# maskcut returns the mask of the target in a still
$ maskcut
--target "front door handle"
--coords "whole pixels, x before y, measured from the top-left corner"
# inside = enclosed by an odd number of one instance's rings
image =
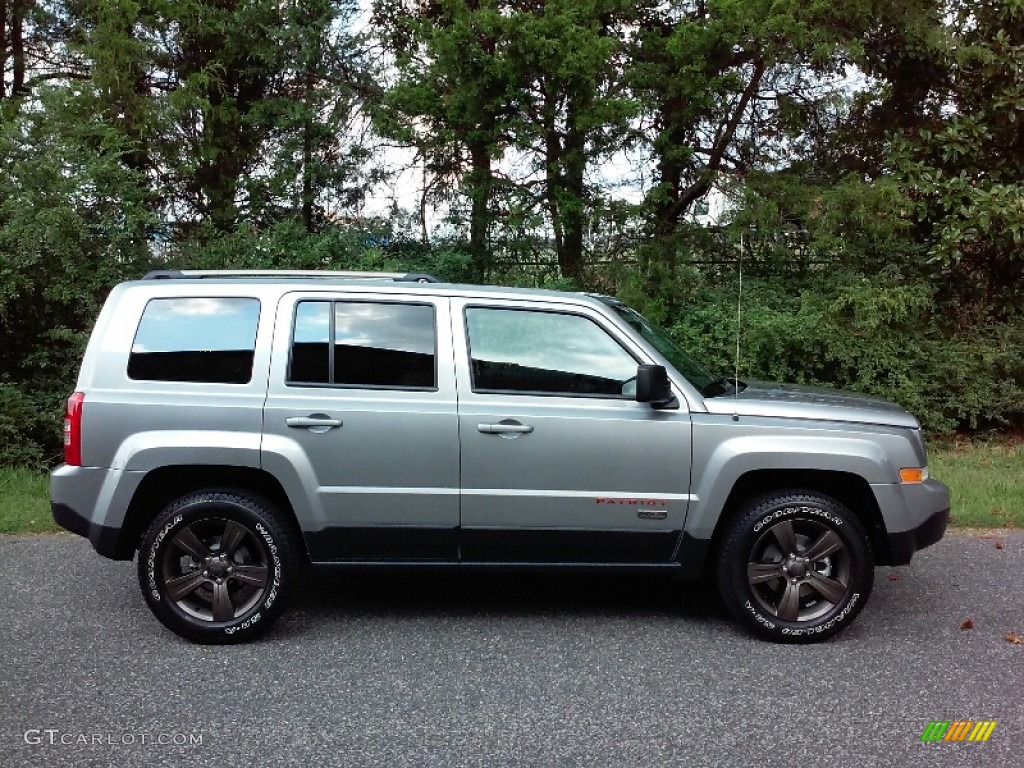
[[[534,427],[529,425],[525,425],[515,422],[501,422],[499,423],[480,423],[477,427],[478,431],[485,434],[527,434],[533,432]]]
[[[334,428],[343,426],[343,420],[332,418],[325,414],[312,414],[303,418],[298,416],[286,418],[286,423],[288,427],[299,428],[306,428],[315,433],[322,433]]]

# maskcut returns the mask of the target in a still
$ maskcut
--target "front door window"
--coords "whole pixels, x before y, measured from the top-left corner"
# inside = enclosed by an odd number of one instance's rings
[[[634,383],[638,362],[593,321],[580,315],[499,308],[467,308],[466,313],[471,359],[473,391],[483,393],[520,393],[538,395],[568,395],[631,398],[635,392]]]

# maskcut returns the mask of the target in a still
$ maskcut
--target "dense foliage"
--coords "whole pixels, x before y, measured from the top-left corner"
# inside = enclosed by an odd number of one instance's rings
[[[844,4],[819,0],[329,0],[0,0],[0,464],[46,465],[58,455],[61,413],[91,323],[111,285],[155,266],[418,269],[453,279],[584,288],[618,293],[664,325],[698,356],[723,373],[733,371],[740,266],[744,279],[741,376],[844,386],[889,397],[911,408],[934,431],[1024,426],[1024,0],[853,0]]]

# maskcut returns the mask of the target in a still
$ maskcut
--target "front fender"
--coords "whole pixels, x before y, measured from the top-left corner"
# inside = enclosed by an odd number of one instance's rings
[[[695,452],[692,484],[693,494],[684,529],[694,539],[710,539],[732,490],[741,477],[749,472],[769,470],[802,470],[839,472],[856,475],[871,483],[891,482],[896,472],[884,448],[872,439],[853,437],[838,437],[827,433],[782,435],[777,432],[770,435],[740,435],[716,441],[712,439],[702,440],[695,435]],[[702,456],[697,449],[701,443],[714,447]]]

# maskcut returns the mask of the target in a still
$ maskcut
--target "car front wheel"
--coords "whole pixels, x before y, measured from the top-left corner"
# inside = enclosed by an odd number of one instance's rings
[[[732,613],[758,634],[776,642],[814,642],[828,638],[847,626],[863,607],[873,586],[873,563],[870,542],[859,520],[849,509],[831,497],[816,492],[792,491],[773,493],[750,502],[738,514],[727,531],[718,557],[717,578],[720,594]]]

